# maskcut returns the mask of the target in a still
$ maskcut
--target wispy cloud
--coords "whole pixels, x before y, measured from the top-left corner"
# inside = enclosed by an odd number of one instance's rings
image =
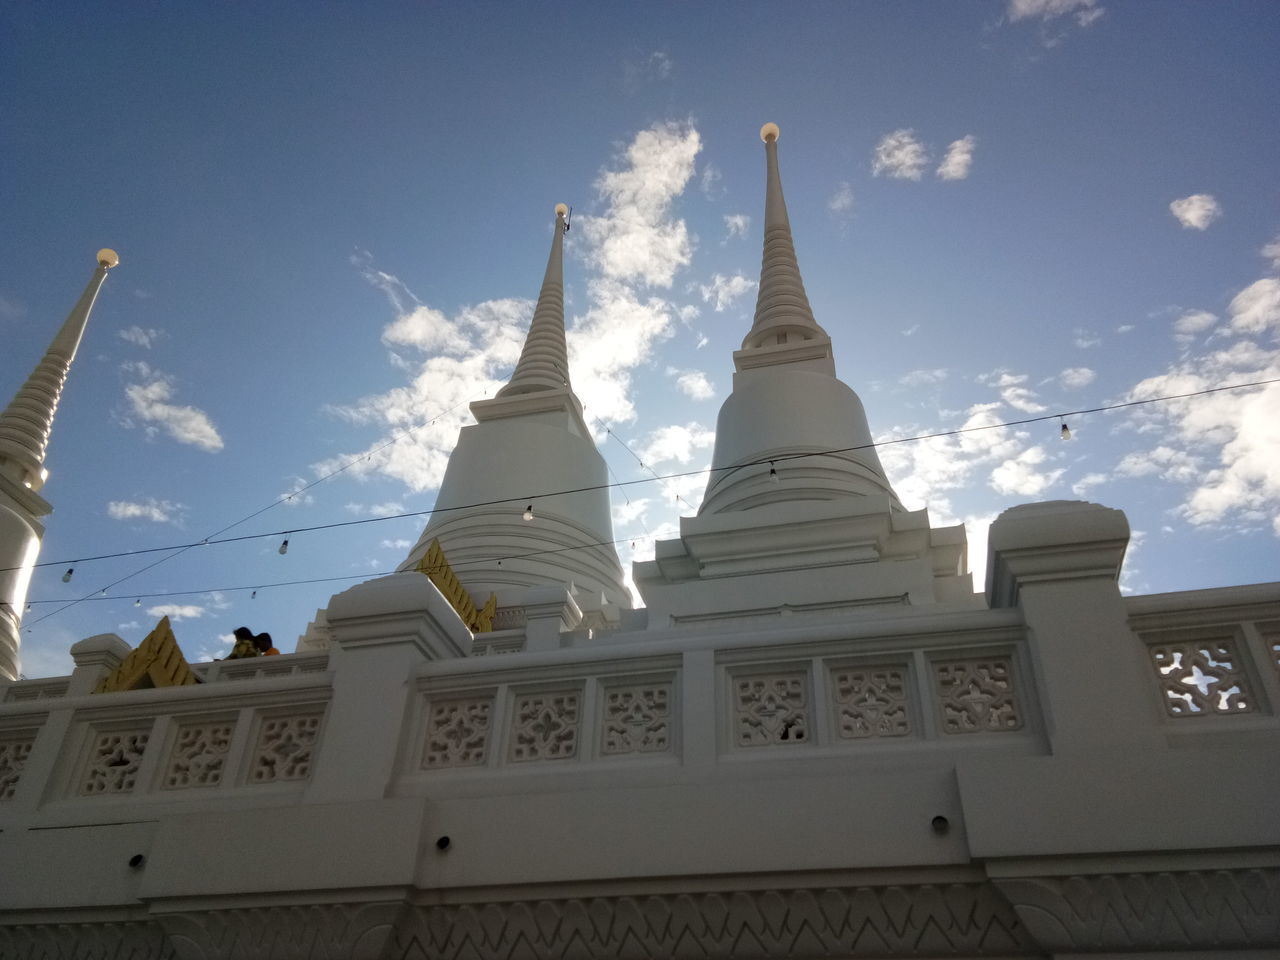
[[[1003,369],[982,375],[977,378],[978,382],[995,387],[1000,391],[1001,400],[1015,409],[1029,413],[1043,412],[1047,407],[1038,402],[1036,393],[1025,385],[1030,378],[1025,374],[1015,374]]]
[[[875,147],[872,164],[872,172],[874,176],[885,176],[896,179],[920,180],[924,171],[930,160],[928,152],[922,143],[916,139],[911,129],[904,128],[885,135]]]
[[[15,300],[0,296],[0,317],[8,319],[15,319],[25,315],[26,309],[24,305]]]
[[[223,439],[207,414],[196,407],[171,403],[175,393],[174,379],[144,363],[129,363],[121,366],[126,376],[135,381],[126,384],[124,391],[129,408],[127,413],[117,419],[123,425],[130,428],[140,422],[151,439],[163,433],[181,443],[195,446],[209,452],[219,452],[224,446]]]
[[[1009,0],[1007,10],[1008,19],[1012,22],[1033,18],[1046,21],[1070,14],[1079,26],[1086,27],[1096,21],[1104,12],[1104,8],[1098,5],[1097,0]]]
[[[976,138],[971,134],[950,143],[944,159],[937,169],[935,174],[942,180],[958,180],[967,178],[971,169],[973,158],[973,153],[976,146]]]
[[[1183,227],[1203,231],[1222,215],[1222,211],[1217,201],[1211,194],[1195,194],[1182,198],[1176,199],[1169,204],[1169,209]]]
[[[827,201],[827,209],[830,214],[840,220],[846,220],[852,217],[854,205],[854,195],[850,184],[846,181],[840,181]]]
[[[1276,237],[1264,245],[1260,250],[1260,255],[1267,259],[1273,269],[1280,270],[1280,233]]]
[[[1174,322],[1174,335],[1176,340],[1184,346],[1193,342],[1216,325],[1218,317],[1207,311],[1197,310],[1183,312]]]
[[[170,523],[180,525],[183,514],[187,508],[181,504],[149,497],[139,501],[110,501],[107,506],[108,515],[113,519],[124,520],[141,519],[156,523]]]
[[[1119,469],[1131,475],[1150,475],[1187,487],[1177,513],[1193,524],[1251,530],[1269,527],[1280,537],[1280,384],[1263,386],[1184,400],[1172,400],[1135,409],[1128,422],[1142,434],[1160,437],[1156,447],[1128,454]],[[1142,380],[1125,397],[1133,400],[1195,391],[1230,384],[1280,377],[1280,349],[1274,343],[1280,331],[1280,280],[1265,277],[1239,292],[1228,305],[1229,321],[1211,343],[1238,338],[1206,353],[1184,355],[1162,373]]]
[[[674,62],[666,51],[656,50],[647,54],[623,61],[623,77],[624,87],[631,92],[635,92],[643,83],[666,80],[671,76],[674,68]]]
[[[736,237],[745,237],[751,223],[751,216],[742,213],[723,216],[726,233],[723,244]]]
[[[944,368],[936,368],[932,369],[919,369],[911,371],[899,378],[899,383],[904,386],[911,387],[916,387],[941,383],[948,377],[948,371]]]
[[[1057,378],[1063,387],[1067,389],[1079,389],[1089,385],[1095,380],[1097,375],[1095,371],[1086,367],[1073,367],[1062,370]]]
[[[144,328],[134,325],[117,331],[117,336],[125,341],[147,349],[151,348],[158,338],[163,336],[164,331],[153,328]]]
[[[174,622],[190,619],[197,619],[205,616],[208,611],[203,606],[195,605],[165,604],[147,608],[147,613],[154,618],[168,617]]]
[[[684,394],[692,399],[699,400],[709,399],[715,395],[714,387],[704,372],[699,370],[683,370],[669,366],[666,371],[669,376],[674,376],[677,386]]]
[[[583,234],[591,245],[586,258],[607,280],[670,288],[676,272],[689,263],[693,247],[685,221],[670,217],[672,203],[683,191],[693,175],[695,159],[701,148],[701,137],[691,123],[667,122],[639,132],[613,169],[604,171],[595,184],[597,192],[607,205],[602,215],[581,217]]]
[[[716,312],[722,312],[743,296],[757,287],[757,282],[740,273],[729,276],[717,273],[713,275],[710,285],[701,285],[700,290],[704,302],[711,304]]]

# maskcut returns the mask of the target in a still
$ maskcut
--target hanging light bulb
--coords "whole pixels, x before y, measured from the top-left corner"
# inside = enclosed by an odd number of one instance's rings
[[[780,481],[779,475],[773,462],[771,460],[770,464],[769,481],[774,484],[778,484]]]
[[[533,511],[532,504],[529,504],[523,514],[524,521],[528,522],[534,520],[534,515]]]
[[[280,545],[277,552],[281,555],[287,554],[289,545],[289,541],[288,538],[285,538]]]
[[[251,600],[256,598],[257,590],[256,592],[256,589],[251,592]]]
[[[26,612],[30,612],[32,608],[33,604],[29,602],[26,606]]]
[[[140,598],[136,598],[134,603],[134,607],[140,607],[141,603],[141,602]]]
[[[68,568],[62,577],[62,582],[66,583],[71,581],[74,572],[74,568]]]
[[[1060,437],[1063,441],[1070,439],[1071,435],[1071,432],[1069,427],[1064,420],[1061,422]]]

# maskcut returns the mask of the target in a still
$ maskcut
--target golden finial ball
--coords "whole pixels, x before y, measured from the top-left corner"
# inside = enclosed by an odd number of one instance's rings
[[[569,209],[567,205],[563,203],[558,203],[555,207],[554,211],[557,217],[563,217],[567,216]]]
[[[776,123],[770,122],[763,125],[760,131],[761,140],[767,143],[773,141],[777,141],[779,137],[780,131]]]
[[[98,264],[108,269],[114,268],[119,262],[119,256],[114,250],[107,248],[100,249],[96,256]]]

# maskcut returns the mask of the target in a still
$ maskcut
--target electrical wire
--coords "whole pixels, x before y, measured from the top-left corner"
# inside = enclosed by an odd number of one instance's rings
[[[39,562],[32,567],[70,565],[173,550],[170,555],[46,614],[33,622],[33,626],[81,602],[97,598],[118,584],[186,551],[197,547],[278,537],[393,520],[429,516],[439,513],[526,502],[606,489],[619,489],[655,481],[660,482],[699,475],[728,474],[753,466],[821,456],[831,456],[881,447],[1019,426],[1058,419],[1197,397],[1235,390],[1280,383],[1280,377],[1185,392],[988,424],[983,424],[823,450],[773,455],[728,466],[704,468],[661,475],[651,470],[652,477],[604,483],[538,494],[529,494],[377,517],[363,518],[218,539],[217,534],[195,542],[66,559]],[[304,490],[372,455],[367,454],[300,490]],[[223,532],[279,504],[280,500],[219,531]],[[378,448],[383,449],[422,427],[425,422]],[[0,568],[0,573],[19,568]],[[183,591],[190,594],[212,591]]]

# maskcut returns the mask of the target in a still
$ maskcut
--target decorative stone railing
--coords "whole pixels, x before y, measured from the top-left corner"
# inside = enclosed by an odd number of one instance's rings
[[[0,698],[0,703],[14,703],[65,697],[69,685],[70,677],[59,677],[22,680],[8,684]]]
[[[1011,611],[984,611],[948,617],[946,631],[920,632],[920,620],[898,626],[896,635],[851,636],[849,626],[815,625],[795,629],[813,640],[754,642],[737,637],[668,644],[659,640],[585,646],[548,655],[522,654],[425,663],[418,673],[401,771],[404,784],[435,782],[439,772],[483,774],[501,769],[614,768],[619,762],[688,763],[693,756],[719,762],[844,755],[860,750],[930,750],[946,745],[999,744],[1021,751],[1038,749],[1040,724],[1021,620]]]
[[[198,798],[207,800],[269,790],[294,792],[306,784],[315,764],[331,692],[326,655],[270,658],[275,663],[237,662],[231,676],[217,673],[225,664],[211,664],[203,670],[214,682],[175,687],[13,702],[0,705],[0,820],[11,803],[28,811],[41,808],[55,817],[59,810],[93,807],[106,811],[121,803],[177,801]],[[247,675],[251,669],[281,671],[279,676]]]
[[[1280,701],[1280,594],[1272,584],[1128,598],[1129,624],[1144,647],[1160,709],[1172,730],[1190,730],[1184,720],[1237,717],[1241,722],[1230,726],[1269,724]]]

